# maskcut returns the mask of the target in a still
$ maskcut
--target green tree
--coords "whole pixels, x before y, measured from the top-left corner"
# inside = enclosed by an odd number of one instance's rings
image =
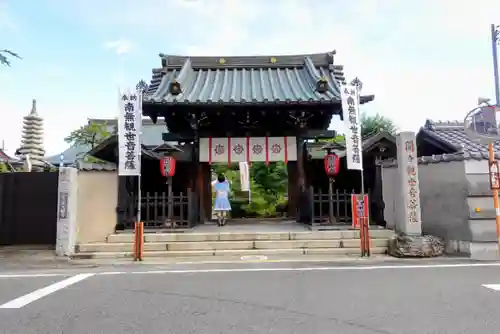
[[[18,54],[10,50],[6,49],[1,49],[0,52],[0,62],[2,65],[10,67],[11,63],[9,57],[13,57],[18,59],[22,59]]]
[[[256,183],[260,185],[265,192],[276,197],[280,194],[286,193],[288,186],[288,177],[286,165],[282,162],[270,163],[268,167],[264,162],[256,162],[251,164],[250,171],[250,176],[254,179]]]
[[[385,131],[389,133],[394,135],[397,130],[397,128],[393,121],[389,118],[385,116],[378,114],[374,115],[361,114],[361,131],[362,137],[366,137],[370,135],[381,131]],[[329,142],[333,141],[339,143],[343,143],[345,140],[344,134],[339,134],[333,139],[325,140]]]
[[[6,163],[2,162],[0,164],[0,173],[6,173],[10,172],[10,170]]]
[[[241,188],[238,168],[238,164],[232,164],[231,166],[223,165],[213,165],[215,174],[223,173],[231,184],[231,191],[230,198],[233,208],[233,212],[243,210],[245,215],[249,217],[270,217],[275,216],[277,206],[286,202],[285,198],[288,190],[288,178],[286,165],[282,162],[270,163],[268,167],[264,162],[252,162],[250,169],[250,180],[251,202],[248,201],[248,193],[241,193]]]
[[[376,115],[372,115],[362,114],[361,119],[361,131],[363,137],[382,131],[389,132],[387,133],[393,134],[396,132],[397,128],[393,121],[389,118],[385,116],[381,115],[377,113]]]
[[[72,131],[65,139],[66,142],[76,146],[85,146],[93,149],[103,141],[112,135],[112,133],[108,131],[108,127],[107,123],[95,122],[90,122],[89,124],[82,126],[78,129]]]
[[[113,133],[108,130],[108,126],[106,122],[90,122],[90,123],[72,131],[64,140],[74,146],[86,147],[90,150],[96,147],[102,142],[111,136]],[[101,162],[100,160],[89,156],[85,155],[84,159],[89,162],[93,162],[97,163]]]

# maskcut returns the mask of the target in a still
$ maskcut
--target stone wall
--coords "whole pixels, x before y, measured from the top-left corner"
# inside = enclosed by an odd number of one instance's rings
[[[435,235],[445,239],[470,240],[470,234],[467,223],[467,211],[466,207],[467,193],[467,185],[465,179],[465,170],[463,161],[453,161],[455,162],[422,164],[419,165],[419,179],[422,222],[422,233]],[[384,215],[388,228],[394,229],[396,225],[396,213],[398,182],[397,166],[396,167],[383,168],[382,174],[383,184],[383,195],[385,206]]]
[[[117,215],[116,211],[118,196],[118,176],[116,172],[112,171],[79,171],[78,176],[78,198],[77,227],[78,231],[76,240],[77,244],[81,243],[98,242],[104,242],[109,234],[114,233],[117,220]]]
[[[467,253],[476,258],[496,258],[497,243],[495,216],[488,175],[488,165],[487,160],[466,160],[458,161],[423,164],[419,164],[419,176],[422,216],[422,229],[424,234],[431,234],[444,238],[447,245],[447,252],[456,252]],[[389,229],[396,226],[395,206],[397,202],[396,194],[397,186],[397,167],[385,167],[382,172],[383,182],[383,196],[386,207],[384,213]]]

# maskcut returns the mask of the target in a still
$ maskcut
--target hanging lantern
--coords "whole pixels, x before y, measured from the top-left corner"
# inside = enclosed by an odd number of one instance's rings
[[[162,175],[166,177],[171,177],[175,175],[176,167],[176,161],[173,157],[169,156],[165,156],[160,162]]]
[[[335,154],[329,154],[325,156],[324,161],[324,166],[326,174],[330,177],[334,177],[335,176],[339,173],[340,165],[340,158]]]

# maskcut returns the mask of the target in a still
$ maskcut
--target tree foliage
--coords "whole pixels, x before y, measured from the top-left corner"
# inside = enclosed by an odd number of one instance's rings
[[[18,54],[8,49],[0,49],[0,62],[2,65],[10,67],[11,66],[11,62],[9,58],[13,58],[22,59]]]
[[[248,217],[271,217],[276,215],[276,207],[286,202],[286,196],[288,188],[288,178],[286,165],[282,162],[270,163],[268,167],[264,162],[253,162],[250,167],[250,199],[247,192],[241,192],[241,188],[238,164],[232,164],[230,167],[226,165],[214,165],[214,172],[218,174],[223,173],[231,185],[231,189],[230,200],[233,207],[233,211],[242,211]]]
[[[85,146],[93,149],[103,141],[109,137],[112,133],[108,131],[107,123],[95,122],[90,122],[89,124],[81,126],[81,127],[71,132],[70,135],[65,138],[65,141],[70,144],[76,146]]]
[[[387,132],[391,134],[395,134],[397,128],[393,121],[389,118],[385,116],[381,115],[377,113],[376,115],[372,115],[362,114],[361,119],[361,128],[362,136],[364,137],[378,132],[383,131]]]
[[[71,132],[70,135],[65,138],[65,141],[73,146],[87,147],[89,151],[94,148],[113,134],[113,133],[108,130],[108,124],[105,122],[90,122],[89,124],[81,126],[81,127]],[[85,158],[84,156],[85,161],[97,163],[101,162],[100,160],[86,155]]]
[[[378,114],[373,115],[361,114],[361,133],[363,138],[381,131],[387,132],[393,135],[397,132],[397,128],[394,122],[389,118],[382,115]],[[334,141],[338,143],[343,143],[345,140],[344,134],[339,134],[333,139],[326,141]]]
[[[11,172],[7,164],[8,163],[2,162],[0,162],[0,173],[6,173]]]

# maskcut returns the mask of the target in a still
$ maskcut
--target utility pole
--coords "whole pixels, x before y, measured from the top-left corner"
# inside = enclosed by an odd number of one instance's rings
[[[495,114],[500,105],[500,87],[498,67],[498,50],[497,45],[499,40],[500,32],[500,26],[491,23],[491,38],[492,46],[493,68],[494,73],[495,93]],[[499,249],[498,250],[500,255],[500,212],[499,193],[498,189],[493,188],[493,199],[495,211],[496,224],[497,240]],[[488,146],[489,156],[489,167],[496,163],[495,162],[494,142],[495,141],[491,140]]]

